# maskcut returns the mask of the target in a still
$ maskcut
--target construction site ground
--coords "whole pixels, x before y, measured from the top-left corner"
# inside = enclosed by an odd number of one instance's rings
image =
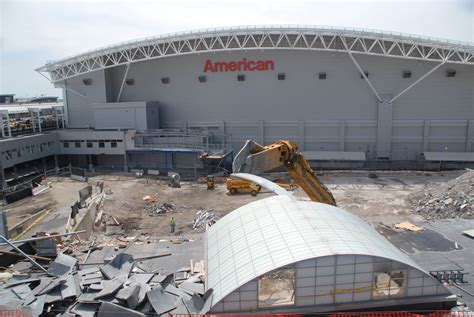
[[[255,197],[247,193],[229,195],[224,184],[216,184],[215,190],[207,190],[205,183],[187,182],[181,182],[181,188],[174,188],[168,187],[167,182],[150,179],[119,176],[104,176],[91,179],[104,181],[106,188],[110,189],[112,193],[107,196],[105,207],[106,213],[114,216],[116,220],[124,224],[123,229],[130,234],[143,233],[154,235],[169,235],[169,222],[172,216],[176,219],[176,230],[178,234],[193,233],[192,223],[196,216],[196,212],[200,210],[213,210],[219,218],[239,207],[256,200],[274,195],[264,189]],[[328,173],[320,177],[333,193],[339,207],[355,213],[366,221],[372,223],[381,223],[389,225],[403,221],[422,221],[421,216],[415,214],[408,196],[415,191],[421,190],[431,183],[436,182],[442,183],[459,176],[462,172],[456,171],[439,173],[415,172],[411,171],[401,172],[385,172],[377,173],[378,179],[368,178],[368,172],[353,171]],[[146,195],[155,200],[155,204],[170,203],[174,205],[174,211],[159,216],[155,215],[150,216],[147,202],[143,200]],[[307,196],[299,187],[294,194],[303,197]]]
[[[474,219],[455,219],[427,220],[417,213],[408,196],[433,184],[443,184],[461,175],[463,171],[430,172],[418,171],[392,171],[376,172],[369,177],[371,172],[363,171],[325,172],[320,178],[331,190],[339,207],[358,215],[399,248],[410,256],[426,270],[463,270],[467,273],[465,280],[471,282],[463,286],[463,290],[453,287],[452,292],[463,294],[463,301],[474,306],[474,290],[473,281],[474,264],[472,260],[474,252],[474,240],[463,235],[462,231],[474,228]],[[131,237],[141,235],[158,237],[183,236],[187,237],[204,231],[204,228],[193,230],[193,221],[198,210],[212,210],[219,219],[233,210],[250,202],[274,195],[263,189],[255,198],[249,194],[228,195],[225,184],[216,184],[215,190],[207,190],[206,183],[190,182],[181,182],[181,188],[170,188],[166,180],[109,174],[89,178],[89,184],[103,181],[106,195],[104,213],[115,221],[120,224],[114,231],[99,233],[108,236]],[[50,208],[53,212],[30,232],[37,232],[39,228],[62,232],[61,227],[70,207],[78,198],[78,190],[88,184],[64,178],[50,179],[52,186],[47,192],[2,208],[8,211],[8,222],[12,223],[43,208]],[[424,232],[415,232],[395,229],[393,225],[406,221],[413,223],[423,228]],[[173,205],[172,210],[159,215],[153,211],[164,203]],[[170,234],[170,220],[173,216],[176,221],[176,233]],[[296,189],[294,195],[307,197],[301,189]]]
[[[212,210],[219,218],[233,210],[250,202],[274,195],[264,189],[255,197],[247,193],[228,195],[225,184],[217,183],[215,190],[207,190],[205,183],[189,182],[181,182],[181,188],[171,188],[165,180],[118,175],[101,175],[89,179],[90,184],[103,180],[106,193],[105,213],[112,216],[122,224],[123,233],[129,235],[140,234],[140,233],[157,236],[170,234],[169,220],[174,217],[176,221],[176,235],[197,233],[193,228],[193,221],[196,217],[196,212],[200,210]],[[341,171],[339,172],[328,172],[319,177],[333,193],[339,207],[355,213],[367,222],[375,224],[382,223],[389,226],[402,221],[423,221],[422,217],[416,213],[408,196],[434,183],[444,183],[459,176],[463,171],[431,172],[405,171],[395,172],[376,172],[377,178],[370,178],[368,171]],[[78,190],[87,185],[82,182],[74,181],[68,178],[50,178],[51,188],[40,195],[28,198],[2,208],[7,212],[9,226],[14,225],[26,217],[43,209],[52,209],[49,219],[55,222],[54,213],[68,213],[72,204],[79,199]],[[152,211],[162,203],[173,204],[173,211],[158,215]],[[299,188],[293,192],[297,196],[306,197],[305,193]],[[144,196],[149,196],[154,202],[145,201]]]

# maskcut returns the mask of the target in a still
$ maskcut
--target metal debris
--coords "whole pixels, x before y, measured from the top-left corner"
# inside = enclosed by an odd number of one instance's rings
[[[196,212],[196,217],[193,222],[193,229],[204,228],[209,225],[210,226],[212,226],[218,219],[218,218],[213,210],[203,211],[205,210],[200,210]]]

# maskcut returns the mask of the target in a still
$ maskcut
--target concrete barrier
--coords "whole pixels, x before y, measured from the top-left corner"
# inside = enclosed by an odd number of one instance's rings
[[[79,234],[79,237],[86,240],[90,238],[94,230],[94,224],[98,211],[102,208],[105,197],[105,194],[102,192],[93,195],[86,200],[86,208],[82,208],[79,213],[76,217],[76,222],[71,227],[71,221],[69,221],[68,228],[68,232],[78,231],[85,230],[86,232]]]

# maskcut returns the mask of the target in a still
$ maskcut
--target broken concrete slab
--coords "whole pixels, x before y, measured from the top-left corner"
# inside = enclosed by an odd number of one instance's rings
[[[76,315],[86,317],[94,317],[100,306],[100,304],[84,303],[76,303],[70,310],[70,312]]]
[[[36,317],[41,315],[43,312],[45,301],[45,299],[46,295],[40,295],[42,296],[37,296],[35,301],[29,305],[30,310],[31,310],[32,317]]]
[[[155,288],[147,293],[147,297],[154,310],[156,314],[161,315],[171,311],[176,308],[175,301],[176,303],[176,297],[164,291],[164,290],[159,284]]]
[[[103,290],[98,293],[95,295],[95,299],[98,299],[115,294],[122,286],[126,280],[126,276],[122,276],[111,280],[106,280],[102,281]]]
[[[474,239],[474,229],[470,229],[472,230],[467,230],[463,231],[463,235],[464,235],[472,239]]]
[[[77,259],[74,259],[76,258],[60,253],[53,262],[50,262],[49,267],[47,271],[50,275],[58,277],[70,273],[77,263]]]
[[[206,291],[202,297],[203,301],[204,299],[204,304],[202,310],[201,308],[200,314],[207,314],[211,308],[213,296],[213,289],[210,289]]]
[[[102,302],[98,312],[97,317],[109,317],[113,316],[128,317],[140,317],[145,315],[135,310],[128,309],[119,305],[108,302]]]
[[[90,279],[86,280],[82,280],[80,283],[83,287],[86,286],[93,284],[101,283],[100,282],[104,279],[100,277],[98,278]]]
[[[103,276],[102,273],[98,271],[95,273],[87,274],[82,276],[82,280],[85,281],[89,280],[90,279],[94,279],[101,278],[102,280]]]
[[[8,288],[23,284],[29,284],[37,282],[40,282],[40,278],[30,278],[28,279],[18,279],[20,280],[14,279],[12,279],[3,287]]]
[[[133,275],[128,279],[131,281],[133,281],[141,283],[147,283],[153,278],[155,274],[151,273],[138,273]]]
[[[191,295],[198,294],[203,295],[205,291],[205,289],[204,284],[200,283],[193,283],[187,282],[185,281],[179,285],[179,288]]]
[[[115,297],[120,300],[127,302],[127,306],[130,308],[135,309],[135,308],[138,304],[138,299],[140,291],[141,286],[140,284],[136,282],[132,282],[129,286],[119,290]]]
[[[175,315],[189,315],[190,312],[189,311],[184,303],[182,298],[178,298],[175,304],[177,306],[176,309],[175,309],[170,312],[170,314]]]
[[[98,291],[104,290],[102,289],[104,288],[102,284],[92,284],[90,285],[89,286],[89,290]]]
[[[204,300],[198,295],[194,295],[188,300],[184,300],[184,302],[187,308],[191,314],[198,314],[204,307]]]
[[[41,278],[40,284],[35,288],[32,291],[33,295],[42,295],[46,294],[54,289],[60,285],[61,280],[57,278],[55,279],[47,277],[43,277],[45,278]]]
[[[83,276],[100,272],[100,269],[97,267],[90,267],[92,268],[82,269],[77,271],[77,274],[81,276]]]
[[[69,275],[63,283],[61,283],[60,292],[61,290],[61,295],[62,299],[76,298],[81,294],[79,287],[76,283],[76,279],[73,275]]]
[[[27,285],[23,284],[22,285],[18,285],[10,289],[13,294],[16,295],[17,299],[19,299],[23,301],[24,305],[28,305],[35,301],[36,299],[31,290]]]
[[[101,272],[109,279],[111,279],[115,277],[119,277],[124,276],[128,277],[133,267],[135,261],[132,255],[125,253],[121,253],[114,257],[112,261],[100,267]]]
[[[164,291],[176,296],[181,297],[186,300],[189,300],[193,294],[189,294],[182,290],[178,288],[171,284],[169,284],[165,287]]]
[[[149,284],[140,284],[140,291],[138,296],[137,305],[141,305],[146,298],[146,294],[150,291],[151,291],[151,288]]]

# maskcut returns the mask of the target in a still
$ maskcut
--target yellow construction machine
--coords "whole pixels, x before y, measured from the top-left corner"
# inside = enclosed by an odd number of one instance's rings
[[[334,197],[327,187],[319,180],[294,142],[285,140],[277,141],[267,146],[263,146],[249,139],[244,146],[239,152],[235,158],[233,164],[233,173],[248,173],[257,175],[274,169],[281,166],[285,167],[296,184],[302,188],[311,200],[335,206],[336,204]]]

